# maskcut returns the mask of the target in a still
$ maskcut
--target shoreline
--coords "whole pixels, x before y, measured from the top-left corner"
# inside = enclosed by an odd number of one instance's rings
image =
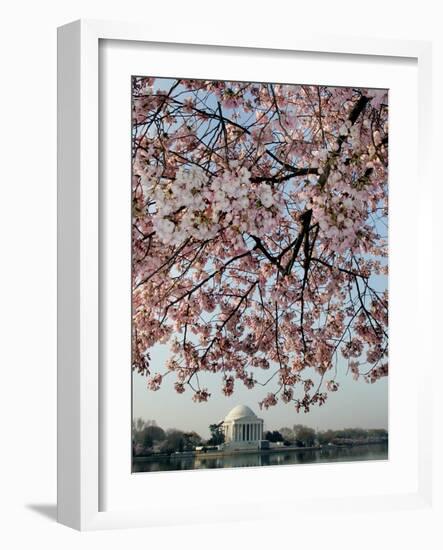
[[[155,454],[147,456],[140,456],[132,457],[132,462],[149,462],[174,459],[191,458],[191,457],[202,458],[219,458],[246,455],[264,455],[288,452],[302,452],[309,451],[330,450],[342,448],[350,448],[384,444],[388,445],[388,441],[369,442],[338,445],[328,445],[308,447],[278,447],[267,449],[247,449],[227,451],[186,451],[179,453],[173,453],[169,455],[163,454]]]

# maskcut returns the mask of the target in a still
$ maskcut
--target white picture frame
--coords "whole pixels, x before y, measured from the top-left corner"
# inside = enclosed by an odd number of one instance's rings
[[[106,446],[103,440],[107,397],[101,384],[100,340],[102,327],[100,305],[106,293],[100,285],[102,254],[100,235],[100,213],[103,207],[99,183],[100,130],[99,123],[100,106],[99,87],[101,41],[124,41],[128,44],[190,44],[185,28],[170,35],[163,30],[135,24],[95,21],[77,21],[60,28],[58,36],[58,136],[58,281],[58,522],[81,530],[171,524],[183,522],[233,520],[239,512],[233,505],[228,512],[223,501],[185,510],[178,505],[167,516],[161,504],[153,502],[142,507],[130,505],[128,492],[119,505],[103,510],[102,485],[109,482],[102,456]],[[337,37],[315,37],[298,33],[296,38],[283,36],[276,40],[225,37],[222,33],[205,36],[204,30],[192,43],[210,56],[214,48],[230,48],[230,55],[244,53],[246,48],[282,56],[289,52],[305,52],[313,55],[360,56],[390,59],[395,66],[396,60],[411,59],[417,66],[418,96],[418,146],[412,145],[411,155],[418,157],[418,184],[425,190],[430,183],[429,170],[431,51],[430,43],[423,42]],[[430,385],[431,363],[430,356],[423,356],[422,378],[417,393],[417,434],[412,434],[418,453],[414,466],[418,467],[415,488],[376,494],[329,494],[328,505],[320,491],[303,504],[303,513],[318,512],[334,503],[335,509],[344,513],[356,505],[368,510],[430,507],[432,493],[431,458],[431,405],[425,394],[425,384]],[[243,518],[260,519],[265,509],[266,495],[259,497],[251,490],[250,497],[239,498],[239,509],[252,502]],[[424,284],[423,273],[418,272],[417,313],[422,313],[432,290]],[[178,479],[173,472],[155,483],[172,491]],[[197,483],[195,473],[180,473],[180,490],[185,490],[190,483]],[[425,232],[432,222],[418,205],[420,230]],[[417,253],[422,259],[431,257],[432,249],[424,244]],[[284,503],[288,512],[300,504],[289,497]],[[222,473],[235,477],[235,483],[240,483],[241,470]],[[241,476],[251,482],[258,472]],[[122,440],[121,447],[129,446],[129,442]],[[279,510],[278,517],[284,517],[286,512]]]

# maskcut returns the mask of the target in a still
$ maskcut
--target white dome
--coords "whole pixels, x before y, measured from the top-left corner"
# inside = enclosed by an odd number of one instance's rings
[[[225,418],[225,421],[229,421],[236,420],[243,418],[257,418],[256,414],[247,406],[243,405],[238,405],[232,409]]]

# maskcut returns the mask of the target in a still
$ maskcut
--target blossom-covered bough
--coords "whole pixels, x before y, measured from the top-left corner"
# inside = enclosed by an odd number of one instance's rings
[[[158,79],[134,77],[132,83],[133,105],[133,234],[133,368],[146,376],[149,389],[158,390],[165,375],[175,377],[176,392],[191,391],[195,402],[209,399],[209,389],[200,386],[199,373],[210,373],[222,380],[222,392],[230,396],[238,383],[257,390],[260,405],[267,408],[281,401],[307,412],[313,404],[323,405],[329,392],[338,390],[337,369],[344,366],[356,380],[362,375],[369,383],[387,375],[388,299],[386,286],[387,264],[387,205],[388,114],[387,91],[331,87]],[[165,365],[150,365],[150,349],[161,342],[170,346],[170,358]]]

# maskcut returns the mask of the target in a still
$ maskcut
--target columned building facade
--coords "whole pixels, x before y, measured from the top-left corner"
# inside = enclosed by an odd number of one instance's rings
[[[225,438],[225,447],[231,449],[258,448],[263,437],[263,419],[257,417],[255,413],[248,407],[243,405],[238,405],[231,410],[224,420],[222,425]]]

